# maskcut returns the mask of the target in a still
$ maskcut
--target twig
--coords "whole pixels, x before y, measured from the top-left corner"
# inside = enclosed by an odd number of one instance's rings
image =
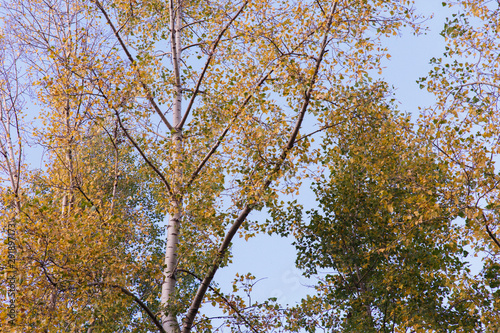
[[[215,53],[215,51],[221,39],[227,30],[234,21],[242,12],[248,3],[246,0],[237,13],[231,19],[221,31],[218,36],[216,40],[212,44],[212,46],[210,51],[209,56],[201,73],[188,105],[184,115],[180,123],[178,124],[177,129],[181,129],[186,121],[189,114],[194,103],[194,101],[197,96],[199,92],[200,87],[205,74]]]
[[[244,321],[247,326],[249,326],[252,331],[256,333],[259,333],[252,325],[241,313],[227,298],[215,289],[209,285],[209,289],[215,293],[224,300],[225,303]],[[189,271],[182,269],[178,269],[175,271],[179,272],[183,272],[188,274],[194,277],[200,281],[200,282],[204,280],[203,279],[195,274]]]

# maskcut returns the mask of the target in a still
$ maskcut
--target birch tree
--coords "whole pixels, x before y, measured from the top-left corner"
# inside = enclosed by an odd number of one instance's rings
[[[5,2],[4,10],[13,34],[38,57],[25,59],[37,85],[36,93],[47,123],[47,130],[40,132],[40,141],[50,143],[51,158],[39,185],[61,205],[47,221],[61,221],[59,226],[70,225],[66,231],[52,226],[47,230],[52,238],[59,233],[69,235],[61,239],[60,257],[73,250],[79,254],[68,263],[77,272],[88,271],[88,275],[73,276],[65,288],[54,278],[62,276],[32,267],[33,276],[45,278],[56,292],[66,292],[60,302],[79,305],[67,311],[52,310],[60,316],[57,320],[27,323],[31,331],[43,326],[48,330],[99,330],[128,331],[145,318],[161,332],[212,331],[211,321],[198,312],[208,301],[226,310],[231,320],[235,318],[253,331],[279,330],[283,322],[256,319],[243,302],[222,294],[214,283],[216,271],[238,258],[231,258],[231,244],[237,235],[251,237],[263,227],[260,223],[247,220],[251,213],[271,205],[283,194],[297,193],[303,177],[309,176],[308,167],[317,162],[317,153],[311,144],[314,134],[339,125],[334,115],[345,111],[330,97],[347,88],[371,81],[370,74],[380,70],[381,59],[388,55],[380,38],[395,35],[406,25],[417,31],[411,2],[407,1],[222,1],[72,1],[53,1]],[[156,242],[156,236],[141,238],[137,225],[143,225],[147,214],[132,219],[129,213],[137,206],[137,200],[117,199],[119,186],[125,194],[140,188],[136,194],[151,198],[149,209],[167,217],[166,242],[162,261],[153,255],[131,264],[141,242]],[[78,291],[97,287],[122,292],[130,300],[114,307],[106,299],[95,304],[95,297],[84,298]],[[101,245],[91,252],[83,238],[70,236],[75,231],[85,233]],[[158,280],[162,289],[148,302],[130,290],[155,292]],[[110,269],[100,254],[115,249],[109,260],[120,269]],[[263,304],[261,316],[279,316],[273,307]],[[142,315],[127,317],[133,301],[139,304]],[[124,185],[118,175],[140,168]],[[99,234],[88,220],[105,227],[108,234]],[[86,268],[79,267],[76,263],[86,257],[91,258]],[[154,230],[159,222],[150,216],[150,229]],[[101,180],[104,175],[112,175],[113,182]],[[142,264],[150,277],[140,273]],[[115,314],[122,319],[112,323]],[[103,309],[112,309],[107,317]],[[117,156],[129,162],[122,164]]]

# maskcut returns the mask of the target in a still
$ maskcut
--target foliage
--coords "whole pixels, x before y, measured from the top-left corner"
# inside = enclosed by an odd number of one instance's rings
[[[347,100],[358,99],[358,106],[342,114],[344,125],[327,130],[322,146],[321,162],[328,170],[314,186],[320,207],[307,213],[308,218],[297,230],[298,267],[303,269],[308,276],[318,276],[317,295],[302,302],[302,310],[316,313],[315,320],[300,320],[299,324],[314,332],[317,326],[329,327],[331,331],[354,332],[376,332],[439,331],[472,332],[477,325],[478,313],[468,313],[469,301],[455,285],[463,279],[465,249],[455,239],[458,229],[453,222],[452,204],[445,194],[450,181],[445,164],[440,164],[428,143],[419,139],[412,131],[413,127],[408,117],[397,113],[383,99],[384,87],[380,86],[371,93],[362,88],[344,92]]]
[[[437,102],[434,108],[427,110],[421,120],[422,127],[435,146],[443,160],[454,172],[454,179],[448,195],[455,198],[460,215],[465,221],[461,233],[461,239],[469,244],[475,254],[480,255],[483,265],[482,270],[475,278],[474,289],[478,291],[478,301],[475,306],[482,314],[486,329],[490,331],[498,330],[499,315],[498,288],[489,278],[499,263],[500,243],[498,239],[498,181],[499,177],[497,164],[499,151],[498,112],[499,87],[497,83],[500,73],[498,69],[498,54],[500,39],[499,10],[496,5],[488,1],[471,1],[463,0],[443,3],[457,11],[446,22],[442,33],[447,45],[444,57],[431,59],[434,67],[429,76],[421,80],[421,86],[436,95]]]
[[[2,95],[2,163],[1,226],[15,225],[17,319],[13,330],[24,332],[207,332],[220,330],[201,308],[216,308],[231,331],[274,332],[324,329],[347,331],[405,330],[470,331],[487,327],[487,318],[497,318],[498,252],[494,242],[497,183],[491,154],[496,154],[495,110],[490,108],[482,118],[477,110],[490,107],[494,93],[455,90],[453,108],[440,98],[436,113],[423,116],[418,130],[387,101],[387,85],[371,79],[388,55],[382,40],[409,28],[418,34],[420,28],[411,1],[380,0],[354,1],[313,1],[85,0],[3,1],[2,6]],[[319,282],[317,291],[296,308],[283,309],[273,300],[257,303],[245,298],[256,283],[252,274],[237,274],[231,291],[216,285],[215,273],[232,262],[231,245],[237,234],[246,240],[263,231],[295,236],[299,252],[297,263],[310,276],[334,269]],[[319,207],[308,213],[308,223],[303,223],[299,205],[287,211],[282,200],[301,191],[303,178],[314,179]],[[426,82],[439,97],[448,96],[453,80],[443,79],[461,65],[441,71],[439,60]],[[464,18],[449,22],[443,34],[457,47],[475,37]],[[491,251],[480,277],[469,276],[465,263],[465,245],[478,252],[485,248]],[[44,149],[43,166],[34,170],[22,159],[32,141]],[[492,9],[464,1],[464,8],[484,21]],[[23,118],[25,106],[38,117],[33,130]],[[250,218],[258,209],[270,212],[272,223]],[[455,219],[463,213],[469,218],[463,226]],[[456,149],[463,161],[449,158]],[[481,124],[488,123],[483,132],[475,130]],[[474,110],[478,117],[463,117]],[[481,61],[494,53],[485,51]]]

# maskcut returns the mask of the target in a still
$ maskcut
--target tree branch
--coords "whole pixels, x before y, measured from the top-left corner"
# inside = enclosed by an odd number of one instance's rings
[[[124,287],[117,285],[113,284],[109,284],[102,282],[98,282],[96,283],[89,283],[86,285],[90,287],[93,286],[101,286],[114,288],[119,290],[126,295],[132,297],[137,304],[145,311],[150,318],[161,333],[166,333],[161,324],[156,317],[153,312],[149,309],[147,305],[143,302],[134,294]]]
[[[486,230],[490,238],[492,239],[499,249],[500,249],[500,242],[492,232],[489,227],[489,224],[487,219],[483,211],[482,214],[485,224]]]
[[[103,97],[110,107],[114,112],[117,119],[119,125],[122,130],[127,138],[132,144],[142,157],[144,160],[153,170],[160,178],[165,185],[171,197],[173,194],[172,188],[165,177],[159,170],[148,158],[142,150],[131,136],[128,131],[125,127],[122,121],[119,113],[117,109],[112,106],[107,96],[99,85],[97,85],[97,88]]]
[[[186,315],[183,326],[182,333],[190,333],[195,316],[198,312],[200,305],[213,278],[218,270],[223,259],[235,234],[246,218],[256,205],[247,204],[228,231],[218,251],[218,253],[208,273],[202,281]],[[280,163],[278,163],[267,180],[263,184],[262,190],[266,189],[272,182],[272,177],[280,170],[290,151],[293,147],[311,98],[312,91],[318,75],[328,41],[328,36],[330,32],[333,21],[333,16],[337,7],[337,1],[332,4],[327,22],[325,34],[322,41],[321,48],[315,67],[313,74],[310,79],[308,87],[304,94],[304,100],[298,117],[296,121],[295,126],[291,132],[288,142],[280,156]]]
[[[346,121],[342,121],[334,124],[328,125],[326,125],[319,128],[319,129],[304,135],[303,135],[295,140],[295,142],[297,142],[308,137],[313,135],[326,129],[332,128],[337,126],[345,122]]]
[[[155,173],[159,176],[166,187],[171,196],[173,196],[173,192],[171,187],[167,180],[164,176],[158,169],[148,158],[142,150],[135,141],[130,135],[128,131],[124,126],[118,111],[114,108],[113,109],[114,111],[121,129],[122,129],[124,133],[128,139],[136,149],[142,157],[147,164],[153,169]]]
[[[143,303],[140,299],[131,292],[125,288],[118,285],[109,285],[110,287],[118,289],[125,294],[133,298],[136,303],[145,311],[150,318],[161,333],[166,333],[161,324],[156,317],[152,312],[147,306],[147,305]]]
[[[248,3],[246,0],[237,13],[231,19],[221,31],[218,36],[216,40],[212,44],[209,56],[201,73],[186,110],[184,115],[180,123],[178,124],[177,129],[182,129],[192,108],[194,101],[198,94],[202,82],[205,74],[215,53],[215,51],[220,41],[227,30],[234,21],[242,12]]]
[[[136,64],[135,60],[129,51],[123,40],[120,35],[118,30],[115,27],[106,11],[102,5],[98,0],[92,0],[104,16],[108,24],[111,28],[121,47],[125,53],[132,65]],[[136,69],[139,78],[139,82],[146,93],[149,102],[155,111],[160,117],[163,122],[171,132],[174,128],[168,121],[163,113],[157,104],[154,100],[152,96],[151,91],[147,85],[141,80],[140,76],[140,72]]]
[[[78,190],[91,205],[93,207],[94,207],[101,221],[103,221],[103,218],[99,209],[90,198],[86,194],[78,183],[76,178],[75,176],[74,180],[76,184],[74,187]]]
[[[254,94],[253,93],[258,88],[265,82],[268,77],[272,74],[273,70],[271,70],[259,80],[255,87],[253,92],[247,96],[247,97],[243,102],[239,109],[235,114],[229,123],[223,131],[216,142],[211,149],[197,167],[186,184],[186,188],[190,186],[196,178],[206,163],[210,158],[216,151],[222,142],[229,131],[233,124],[241,113],[245,108],[252,98]]]
[[[247,319],[242,315],[241,311],[232,304],[226,297],[209,285],[209,289],[215,293],[224,300],[224,301],[245,323],[253,332],[258,333],[259,333]],[[204,280],[203,279],[195,274],[189,271],[182,269],[178,269],[175,271],[179,272],[183,272],[188,274],[194,277],[200,281],[200,282]]]
[[[207,22],[207,20],[203,19],[205,20],[198,20],[193,22],[187,23],[180,28],[180,30],[182,30],[193,25],[205,22]]]
[[[475,81],[477,82],[472,82],[459,85],[461,87],[469,86],[474,85],[485,85],[490,86],[495,88],[500,89],[500,85],[492,83],[487,82]]]

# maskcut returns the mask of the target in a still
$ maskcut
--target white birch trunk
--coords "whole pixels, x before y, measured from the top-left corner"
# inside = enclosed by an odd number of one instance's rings
[[[68,183],[67,187],[64,191],[61,208],[61,216],[63,217],[68,215],[71,209],[73,202],[73,197],[74,177],[73,168],[72,133],[72,129],[70,115],[70,105],[68,100],[65,107],[66,135],[66,145],[65,158],[66,166],[68,173]]]
[[[175,291],[176,282],[175,277],[175,271],[177,264],[177,250],[179,239],[180,221],[182,214],[181,180],[182,176],[182,155],[183,151],[182,142],[182,130],[177,128],[181,121],[182,117],[182,84],[180,74],[181,38],[180,30],[182,25],[182,0],[170,0],[170,12],[171,44],[172,59],[175,78],[175,92],[173,108],[173,125],[176,131],[172,131],[172,148],[174,173],[174,177],[172,185],[173,195],[171,200],[170,215],[167,228],[167,244],[165,258],[164,281],[162,287],[161,303],[163,307],[167,307],[171,301]],[[167,333],[176,333],[180,331],[178,321],[175,313],[167,312],[162,313],[162,326]]]

